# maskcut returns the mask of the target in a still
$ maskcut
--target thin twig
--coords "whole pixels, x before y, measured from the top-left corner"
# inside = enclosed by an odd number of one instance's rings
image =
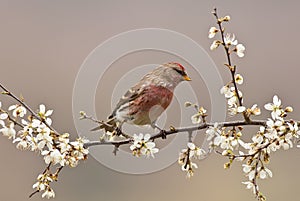
[[[258,155],[256,159],[255,166],[255,175],[252,181],[255,189],[255,193],[258,199],[259,197],[259,191],[260,193],[257,182],[257,177],[259,172],[258,171],[258,166],[260,161],[261,153],[262,152],[258,152]]]
[[[52,162],[50,162],[45,169],[42,174],[44,174],[49,171],[52,164]],[[29,195],[29,199],[30,198],[35,195],[35,194],[40,192],[39,188],[38,190],[36,190]]]
[[[33,192],[29,195],[29,199],[30,198],[36,194],[37,193],[41,191],[37,190]]]
[[[87,116],[85,113],[81,113],[81,115],[80,119],[85,119],[93,121],[95,123],[99,123],[97,124],[103,125],[109,127],[114,127],[111,125],[106,123],[105,121],[99,120],[96,119],[91,116]]]
[[[214,8],[213,15],[216,17],[218,26],[221,34],[221,37],[223,45],[227,59],[228,64],[230,71],[233,85],[234,85],[235,92],[238,99],[239,106],[243,106],[242,97],[240,97],[240,96],[237,84],[235,80],[236,66],[232,66],[232,64],[229,50],[229,46],[226,45],[225,41],[224,30],[222,26],[222,21],[220,20],[219,19],[216,8]],[[246,113],[247,112],[243,112],[243,114],[245,121],[250,121],[249,115],[248,117]]]
[[[64,167],[65,166],[59,166],[61,167],[57,168],[57,170],[55,174],[58,175]]]

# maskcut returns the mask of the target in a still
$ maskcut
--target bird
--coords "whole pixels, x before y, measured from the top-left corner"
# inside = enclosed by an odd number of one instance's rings
[[[157,66],[154,70],[143,76],[139,82],[138,82],[123,95],[106,121],[102,121],[99,126],[98,126],[90,131],[95,131],[101,129],[111,132],[115,132],[122,134],[121,128],[124,123],[141,126],[146,125],[150,125],[154,129],[156,128],[162,131],[156,124],[156,122],[160,115],[165,111],[172,101],[174,91],[177,85],[183,81],[191,81],[191,78],[187,74],[185,68],[180,63],[174,62],[169,62]]]

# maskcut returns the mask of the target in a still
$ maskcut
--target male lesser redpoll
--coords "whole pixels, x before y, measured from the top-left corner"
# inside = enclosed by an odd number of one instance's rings
[[[127,123],[137,125],[150,125],[154,128],[158,128],[155,123],[158,118],[165,110],[171,102],[173,96],[173,92],[176,86],[181,82],[185,80],[190,81],[191,80],[187,74],[186,75],[185,69],[181,64],[173,62],[169,62],[171,63],[166,63],[157,67],[151,72],[147,74],[134,86],[127,91],[124,96],[120,99],[112,113],[108,118],[106,122],[97,127],[91,130],[94,131],[100,129],[106,129],[104,130],[112,132],[116,130],[121,131],[121,127],[123,123]]]

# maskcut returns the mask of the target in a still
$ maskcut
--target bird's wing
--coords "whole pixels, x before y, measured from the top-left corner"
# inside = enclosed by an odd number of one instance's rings
[[[143,88],[140,84],[138,84],[128,90],[121,98],[117,104],[111,115],[108,117],[109,119],[114,118],[115,115],[117,110],[123,105],[129,102],[130,102],[138,97],[143,94],[144,90],[144,86]]]
[[[117,125],[116,124],[115,116],[116,112],[120,107],[128,102],[129,102],[140,96],[143,92],[144,91],[141,87],[140,85],[135,85],[135,86],[129,89],[121,99],[120,99],[112,113],[108,118],[108,119],[106,122],[100,123],[100,125],[90,130],[93,131],[99,130],[101,129],[105,129],[105,131],[108,131],[113,132],[115,129]]]

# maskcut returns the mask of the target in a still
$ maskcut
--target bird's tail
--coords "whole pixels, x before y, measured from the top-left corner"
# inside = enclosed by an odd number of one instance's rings
[[[113,132],[117,127],[117,122],[116,124],[115,118],[111,118],[106,121],[99,121],[99,123],[100,125],[92,129],[91,130],[91,131],[95,131],[103,129],[106,131],[104,132],[110,131],[108,132]]]

